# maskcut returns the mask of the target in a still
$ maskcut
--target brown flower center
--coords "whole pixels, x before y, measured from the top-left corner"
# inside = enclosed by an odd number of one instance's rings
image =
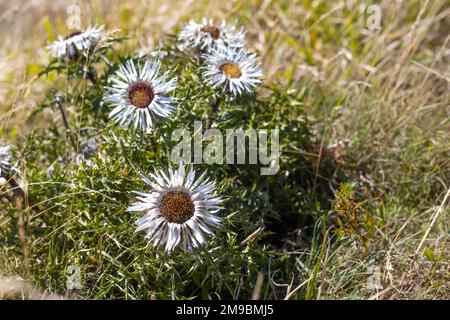
[[[210,34],[213,39],[218,39],[220,35],[220,29],[214,26],[209,26],[209,25],[202,28],[202,31]]]
[[[67,35],[64,39],[66,40],[75,36],[82,34],[82,31],[80,30],[76,30]]]
[[[223,63],[220,67],[220,69],[227,77],[232,78],[238,78],[242,76],[241,70],[239,66],[233,63]]]
[[[154,93],[153,88],[149,84],[142,82],[136,82],[131,84],[128,90],[128,97],[130,101],[135,107],[140,108],[144,108],[148,107],[154,98]]]
[[[159,206],[160,211],[169,222],[178,223],[183,223],[188,220],[192,217],[195,211],[195,207],[191,199],[190,195],[183,191],[176,190],[174,191],[170,191],[163,196],[161,202]]]

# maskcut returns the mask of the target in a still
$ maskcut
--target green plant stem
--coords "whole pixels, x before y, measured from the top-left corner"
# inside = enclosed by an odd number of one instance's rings
[[[62,116],[63,121],[66,131],[67,136],[68,136],[72,146],[74,149],[76,153],[77,151],[77,146],[68,122],[65,112],[60,102],[60,100],[59,98],[55,98],[55,101],[58,108]]]
[[[221,96],[217,98],[217,99],[211,106],[211,112],[208,119],[208,124],[207,129],[210,129],[211,127],[216,114],[217,114],[220,106],[223,100],[223,93]]]

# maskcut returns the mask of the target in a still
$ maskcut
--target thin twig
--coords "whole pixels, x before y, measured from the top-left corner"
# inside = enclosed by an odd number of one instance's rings
[[[293,290],[288,292],[284,299],[284,300],[288,300],[300,289],[312,279],[314,277],[311,277],[307,279],[294,289]]]
[[[62,116],[63,122],[68,136],[72,146],[74,149],[76,153],[77,150],[77,146],[74,139],[70,128],[67,119],[64,109],[61,104],[61,97],[57,94],[55,94],[54,97],[55,103],[57,106]]]
[[[417,248],[415,254],[419,253],[420,250],[428,235],[435,223],[437,219],[437,218],[442,211],[444,211],[444,207],[450,194],[450,190],[449,188],[441,204],[435,213],[433,218],[429,226],[424,235]]]
[[[386,294],[392,290],[394,288],[392,284],[391,284],[388,286],[380,292],[378,292],[367,299],[370,300],[379,300],[383,298],[385,294]]]
[[[27,278],[30,278],[30,268],[29,255],[28,248],[26,240],[26,236],[24,224],[23,214],[22,210],[23,208],[23,202],[24,198],[20,197],[16,197],[15,199],[15,203],[18,214],[18,223],[17,221],[18,232],[21,244],[23,257],[24,268]]]
[[[258,273],[258,274],[255,285],[252,295],[252,300],[258,300],[260,299],[262,284],[263,286],[264,277],[263,273],[259,272]]]

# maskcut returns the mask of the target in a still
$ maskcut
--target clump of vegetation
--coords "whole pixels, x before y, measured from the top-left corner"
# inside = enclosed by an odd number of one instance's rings
[[[310,149],[309,124],[301,108],[291,109],[292,105],[301,104],[301,96],[276,86],[264,89],[265,95],[254,94],[252,89],[263,72],[257,70],[255,56],[229,46],[209,49],[209,55],[179,51],[177,40],[169,38],[160,52],[166,53],[161,60],[148,57],[114,56],[111,49],[124,40],[96,34],[94,45],[78,48],[64,38],[52,46],[68,47],[67,51],[55,48],[56,55],[39,75],[42,80],[54,76],[65,85],[51,89],[32,117],[37,117],[48,108],[54,108],[61,116],[62,123],[55,123],[50,128],[32,130],[22,142],[22,157],[26,159],[28,188],[26,201],[32,198],[35,205],[29,205],[28,241],[38,242],[27,259],[37,261],[25,270],[38,285],[57,293],[66,292],[66,272],[71,265],[82,269],[83,287],[75,292],[82,298],[123,298],[144,299],[153,296],[157,298],[243,298],[252,296],[255,279],[270,263],[275,269],[285,265],[290,258],[271,244],[271,239],[285,236],[286,232],[304,224],[311,215],[304,213],[317,196],[308,191],[313,175],[304,169],[309,165],[302,156],[282,157],[279,169],[284,177],[261,175],[261,164],[220,164],[197,164],[189,174],[205,172],[208,179],[218,181],[215,191],[202,191],[213,186],[207,180],[179,185],[163,179],[173,165],[172,152],[179,141],[171,138],[176,128],[195,132],[194,122],[203,120],[204,125],[223,132],[229,129],[280,129],[283,133],[279,143],[281,149],[304,150]],[[222,90],[215,85],[216,75],[207,85],[203,67],[211,59],[226,60],[223,74],[234,81]],[[181,229],[179,234],[167,224],[148,225],[152,220],[139,220],[140,230],[148,230],[148,239],[135,231],[137,218],[155,205],[160,216]],[[159,170],[160,174],[154,177],[162,190],[158,199],[148,193],[158,189],[145,177]],[[188,171],[181,172],[182,164],[176,164],[174,179],[187,179]],[[212,230],[207,225],[219,227],[215,239],[206,241]],[[101,27],[70,36],[78,37],[95,32],[101,31]],[[4,203],[10,215],[16,215],[16,207]],[[134,190],[147,194],[135,203]],[[5,235],[15,233],[15,227],[3,231]],[[267,287],[263,293],[268,298],[273,290]],[[239,69],[241,60],[244,67],[255,64],[251,69]],[[206,148],[209,142],[205,138],[200,147]],[[208,66],[209,76],[217,69]],[[300,202],[297,195],[301,193],[306,195]],[[213,216],[216,206],[222,213]],[[164,247],[152,246],[153,240]],[[189,197],[198,191],[194,201]],[[213,202],[215,195],[223,200]],[[246,78],[239,80],[241,71]]]
[[[345,237],[354,235],[358,237],[367,250],[367,242],[374,236],[375,232],[376,223],[373,216],[364,207],[365,201],[358,202],[356,198],[355,192],[350,184],[341,184],[340,189],[335,191],[335,198],[333,206],[333,211],[335,214],[337,225],[336,233],[341,237]]]

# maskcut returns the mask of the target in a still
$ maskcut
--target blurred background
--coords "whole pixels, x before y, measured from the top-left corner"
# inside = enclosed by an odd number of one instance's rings
[[[253,0],[243,1],[158,1],[81,0],[59,1],[40,0],[28,1],[1,0],[0,5],[1,48],[0,55],[0,110],[6,112],[14,106],[12,112],[1,117],[3,126],[13,127],[21,122],[33,106],[40,91],[39,84],[34,82],[36,74],[48,60],[45,45],[60,35],[69,34],[71,26],[78,24],[83,28],[97,24],[104,24],[108,30],[120,29],[123,36],[128,37],[127,50],[152,50],[168,34],[174,34],[182,24],[190,19],[199,20],[203,17],[210,17],[238,23],[246,28],[250,47],[261,54],[267,82],[278,81],[294,84],[299,81],[315,81],[326,89],[327,95],[341,89],[341,96],[368,89],[385,95],[382,101],[388,107],[367,108],[357,103],[356,113],[369,112],[381,115],[387,113],[391,122],[404,115],[408,122],[424,115],[409,111],[436,99],[440,102],[447,102],[444,96],[447,91],[449,78],[448,65],[449,1],[358,1],[354,0],[324,1]],[[427,127],[439,120],[434,118],[435,113],[428,109]],[[328,110],[312,105],[313,116]],[[79,10],[79,21],[74,21],[72,16],[77,15]],[[433,111],[445,111],[435,105]],[[401,91],[401,87],[411,91]]]

